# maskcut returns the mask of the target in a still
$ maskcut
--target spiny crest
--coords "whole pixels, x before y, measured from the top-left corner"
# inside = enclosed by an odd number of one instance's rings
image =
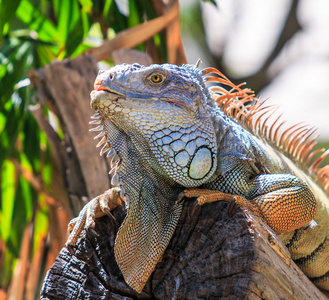
[[[255,96],[255,92],[248,88],[242,88],[245,83],[237,85],[231,82],[228,78],[215,68],[206,68],[201,72],[206,82],[214,85],[209,87],[213,94],[213,99],[221,109],[223,113],[256,135],[266,139],[271,145],[282,151],[300,167],[320,183],[327,194],[329,194],[329,165],[319,168],[320,164],[329,153],[329,150],[323,149],[314,150],[317,138],[314,134],[316,130],[300,123],[291,126],[284,130],[282,134],[278,133],[286,121],[280,121],[282,114],[277,117],[273,123],[269,125],[268,122],[270,118],[277,110],[277,106],[271,105],[265,105],[267,99],[261,102]]]
[[[125,190],[122,181],[121,183],[117,172],[119,165],[120,167],[121,159],[117,152],[113,149],[109,143],[103,126],[101,121],[101,117],[99,113],[95,113],[91,118],[94,120],[88,123],[94,125],[100,125],[89,130],[90,131],[101,132],[93,139],[102,138],[97,145],[97,148],[102,146],[100,153],[101,156],[107,152],[106,158],[109,158],[110,164],[111,169],[109,173],[111,176],[111,182],[112,186],[120,186],[120,195],[121,199],[125,199]]]

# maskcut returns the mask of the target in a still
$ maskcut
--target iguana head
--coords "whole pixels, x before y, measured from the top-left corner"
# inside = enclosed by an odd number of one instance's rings
[[[146,67],[136,64],[131,65],[123,64],[114,67],[106,71],[100,71],[95,82],[94,90],[91,94],[91,105],[94,110],[100,113],[101,117],[109,120],[122,132],[130,136],[135,136],[135,147],[142,147],[143,155],[147,155],[147,146],[150,150],[149,155],[158,161],[152,165],[160,173],[171,178],[176,182],[186,187],[198,186],[207,181],[215,171],[217,152],[215,134],[208,109],[207,102],[207,95],[200,70],[189,66],[180,67],[168,64],[160,65],[153,65]],[[148,162],[151,158],[145,157]]]

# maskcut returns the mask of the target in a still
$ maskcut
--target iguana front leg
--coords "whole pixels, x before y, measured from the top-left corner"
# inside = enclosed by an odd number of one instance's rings
[[[70,250],[76,245],[81,233],[84,228],[87,230],[93,231],[95,224],[95,219],[107,215],[113,218],[112,214],[109,212],[122,203],[120,196],[120,191],[121,191],[119,187],[113,187],[102,194],[94,198],[87,203],[80,212],[78,217],[72,219],[68,225],[68,230],[70,234],[66,242],[66,247]]]
[[[200,189],[187,189],[183,192],[186,197],[198,197],[198,204],[201,205],[217,201],[222,201],[231,202],[233,199],[237,205],[241,207],[246,208],[264,218],[268,225],[277,233],[285,233],[299,228],[307,224],[312,221],[315,215],[317,207],[317,203],[315,198],[308,185],[296,177],[290,174],[263,174],[255,177],[254,179],[244,182],[244,190],[248,190],[246,194],[242,196],[238,195],[233,195],[214,190]],[[236,190],[239,191],[239,186]]]

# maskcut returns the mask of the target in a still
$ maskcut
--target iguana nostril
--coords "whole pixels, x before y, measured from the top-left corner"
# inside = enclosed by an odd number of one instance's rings
[[[115,76],[114,73],[110,73],[110,80],[114,80]]]

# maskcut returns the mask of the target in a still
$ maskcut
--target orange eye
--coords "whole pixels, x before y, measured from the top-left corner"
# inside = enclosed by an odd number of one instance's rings
[[[158,73],[151,75],[150,78],[153,83],[160,83],[164,80],[164,76],[161,74]]]

